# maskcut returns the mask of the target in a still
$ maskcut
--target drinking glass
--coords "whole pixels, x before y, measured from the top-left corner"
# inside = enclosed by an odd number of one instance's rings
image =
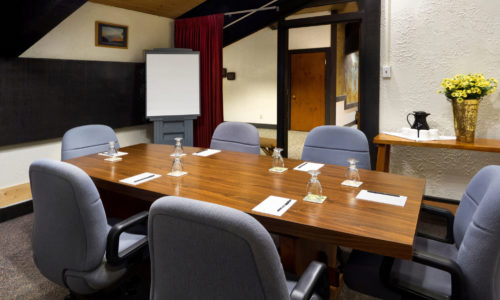
[[[177,176],[182,175],[183,171],[183,163],[182,163],[180,155],[176,154],[172,164],[171,174],[175,176]]]
[[[347,180],[350,180],[356,182],[360,181],[360,177],[359,172],[356,166],[357,160],[353,158],[351,158],[347,160],[349,163],[350,164],[349,167],[346,172],[346,176]]]
[[[311,197],[320,198],[322,195],[322,188],[320,183],[318,179],[318,175],[320,174],[320,171],[316,170],[312,170],[308,172],[311,176],[311,178],[307,184],[307,197]]]
[[[284,150],[280,148],[274,148],[273,154],[272,157],[273,157],[272,164],[272,168],[284,168],[284,162],[281,154],[281,150],[282,151]]]
[[[181,156],[184,152],[183,153],[183,148],[181,142],[183,138],[181,137],[177,137],[173,139],[177,142],[176,143],[174,147],[174,156],[177,155]]]
[[[115,157],[118,153],[115,147],[115,141],[109,141],[109,145],[108,154],[110,157]]]

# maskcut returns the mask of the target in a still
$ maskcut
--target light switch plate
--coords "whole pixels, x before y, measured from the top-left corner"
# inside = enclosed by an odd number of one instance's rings
[[[391,67],[386,65],[382,67],[382,77],[385,78],[390,78],[391,76]]]

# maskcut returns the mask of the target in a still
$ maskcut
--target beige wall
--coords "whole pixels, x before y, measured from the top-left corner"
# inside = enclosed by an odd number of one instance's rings
[[[66,19],[24,53],[21,57],[47,58],[133,62],[143,62],[143,49],[166,47],[173,47],[173,20],[118,8],[88,2]],[[0,175],[0,188],[7,187],[28,182],[28,168],[32,161],[41,158],[60,159],[61,138],[22,144],[0,147],[0,164],[2,171]],[[130,30],[129,41],[129,49],[122,49],[95,47],[95,20],[128,25]],[[152,141],[152,125],[143,125],[119,129],[116,130],[121,146]]]
[[[276,124],[277,112],[277,106],[276,102],[277,92],[277,30],[272,30],[269,28],[265,28],[237,42],[223,48],[223,66],[230,72],[236,72],[236,80],[232,81],[223,78],[223,99],[224,121],[238,121],[254,123]]]
[[[173,47],[174,28],[172,19],[152,15],[90,2],[87,2],[21,55],[21,57],[67,59],[109,61],[132,62],[144,62],[144,56],[143,52],[145,49]],[[95,21],[101,21],[128,26],[129,36],[128,49],[124,49],[95,46]]]
[[[431,113],[427,121],[431,128],[438,128],[441,132],[449,135],[454,134],[451,106],[442,95],[436,93],[442,79],[459,73],[478,72],[490,77],[500,78],[500,41],[497,37],[500,30],[498,19],[500,8],[496,1],[484,0],[473,1],[459,0],[438,1],[434,0],[399,0],[395,1],[383,1],[391,3],[389,23],[385,18],[386,8],[383,4],[381,42],[381,63],[388,62],[392,68],[392,79],[380,79],[380,131],[398,130],[406,124],[406,114],[415,110],[423,110]],[[491,164],[500,164],[500,155],[479,152],[437,149],[427,149],[408,147],[393,147],[391,159],[391,172],[427,178],[426,194],[450,198],[460,199],[469,180],[481,167]],[[500,139],[500,90],[480,103],[476,137]]]
[[[224,121],[237,121],[255,123],[276,124],[277,116],[277,31],[265,28],[239,41],[224,48],[223,53],[223,65],[230,72],[236,72],[236,80],[232,81],[223,79],[223,93]],[[289,44],[289,50],[330,47],[331,42],[330,25],[290,29]],[[356,109],[344,111],[342,103],[336,105],[343,110],[337,110],[336,117],[339,121],[337,125],[343,125],[354,121],[354,113]],[[287,18],[292,19],[328,15],[328,11],[319,13],[303,14]]]

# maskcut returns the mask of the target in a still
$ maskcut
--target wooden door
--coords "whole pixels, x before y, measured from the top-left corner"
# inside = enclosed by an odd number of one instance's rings
[[[291,54],[290,76],[291,80],[290,130],[305,131],[309,131],[315,127],[325,124],[325,90],[326,52],[320,52],[298,53]]]

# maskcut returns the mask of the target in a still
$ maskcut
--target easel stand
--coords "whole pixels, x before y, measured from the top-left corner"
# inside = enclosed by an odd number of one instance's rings
[[[183,138],[182,144],[188,146],[193,146],[194,141],[193,132],[194,128],[193,123],[194,120],[200,116],[196,115],[186,115],[182,116],[174,116],[152,117],[148,118],[154,122],[154,144],[175,144],[174,138],[179,137]]]

